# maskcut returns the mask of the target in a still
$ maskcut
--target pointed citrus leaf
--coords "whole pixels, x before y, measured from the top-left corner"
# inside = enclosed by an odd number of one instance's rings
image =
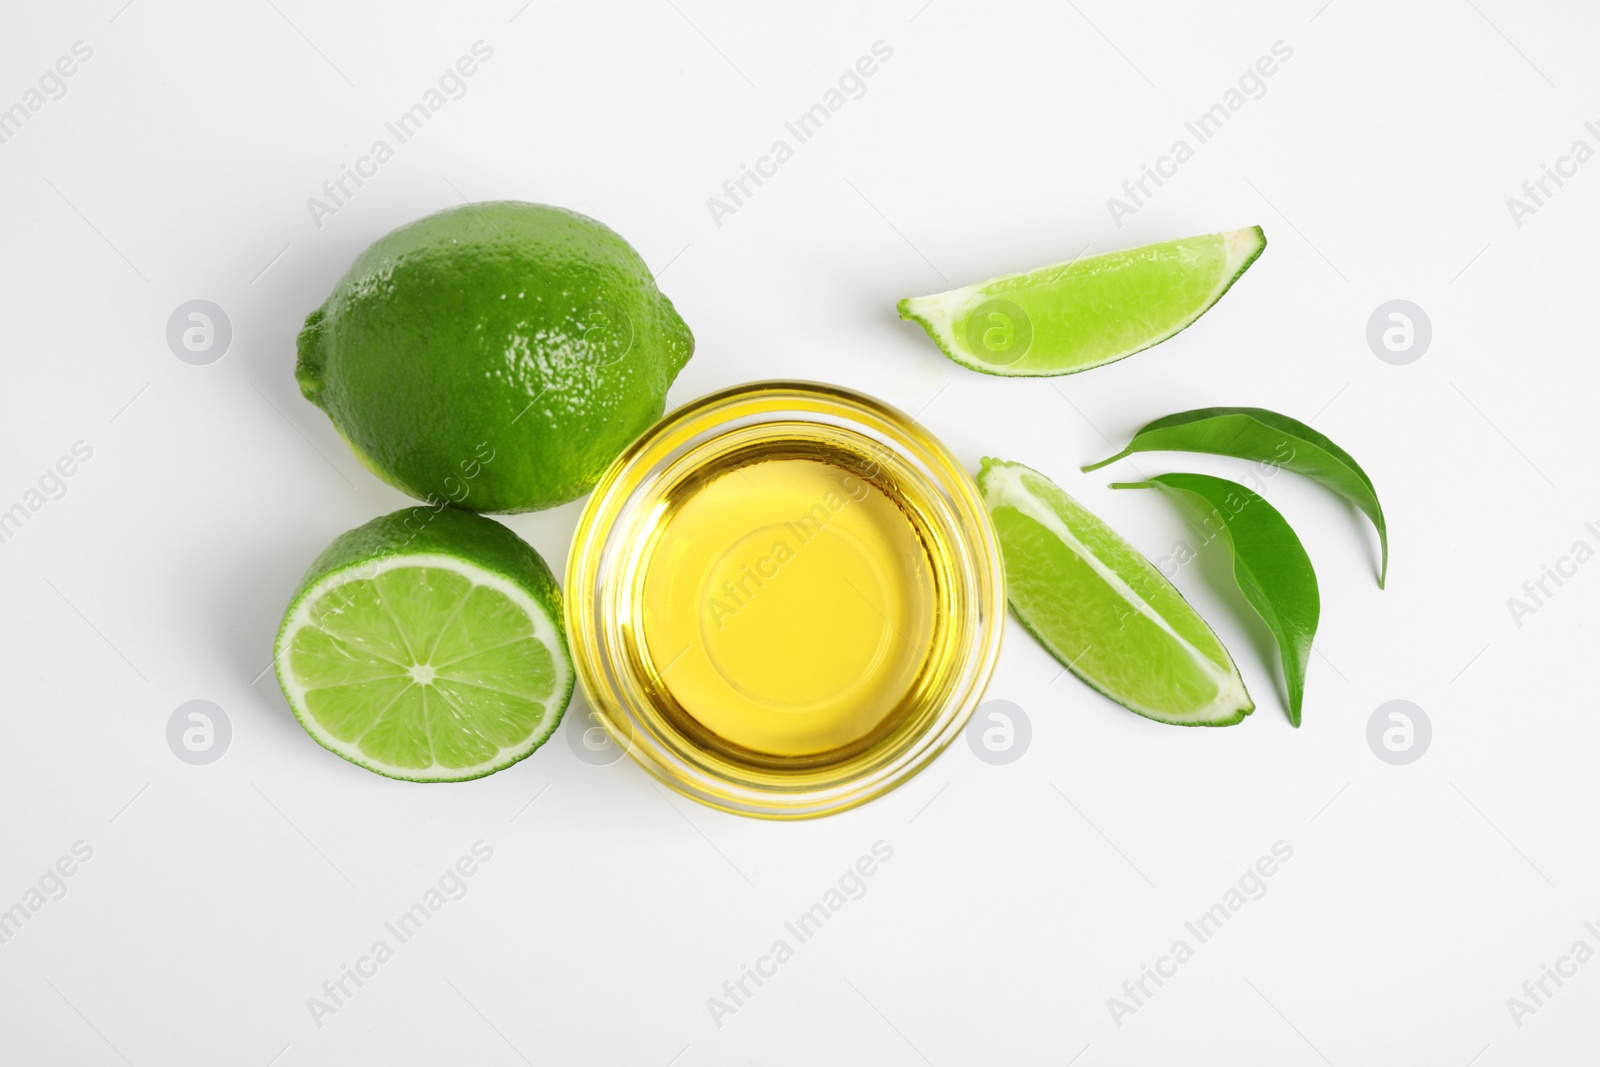
[[[1387,530],[1382,508],[1372,482],[1353,457],[1333,441],[1301,421],[1266,409],[1249,407],[1211,407],[1169,415],[1144,425],[1123,450],[1108,458],[1082,468],[1087,473],[1137,452],[1160,451],[1182,451],[1223,455],[1275,465],[1313,479],[1351,502],[1371,520],[1381,541],[1380,587],[1385,583],[1388,557]]]
[[[1320,612],[1320,599],[1314,568],[1301,542],[1282,515],[1258,495],[1238,483],[1208,475],[1170,472],[1138,483],[1113,483],[1112,488],[1155,488],[1198,505],[1207,529],[1227,541],[1232,551],[1234,575],[1241,592],[1271,630],[1278,645],[1287,690],[1289,719],[1294,726],[1300,726],[1305,676]]]

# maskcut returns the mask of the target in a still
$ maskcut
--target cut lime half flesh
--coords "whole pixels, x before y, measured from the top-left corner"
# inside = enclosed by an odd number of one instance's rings
[[[1185,329],[1215,304],[1262,252],[1266,243],[1261,227],[1250,227],[1102,254],[1002,277],[946,292],[899,301],[899,316],[919,323],[950,359],[975,371],[1004,376],[1054,376],[1074,373],[1110,363],[1157,344]]]
[[[1044,476],[1021,464],[984,458],[978,482],[1001,543],[1007,575],[1008,598],[1015,614],[1053,656],[1095,689],[1138,714],[1167,723],[1198,726],[1232,725],[1255,709],[1233,660],[1213,631],[1158,570],[1109,527]]]
[[[570,695],[574,677],[561,626],[560,594],[542,559],[513,533],[492,520],[451,509],[414,508],[376,521],[340,537],[317,561],[288,610],[277,640],[275,659],[280,685],[298,720],[318,743],[352,762],[386,776],[421,782],[456,781],[484,776],[515,763],[539,747],[557,727]]]

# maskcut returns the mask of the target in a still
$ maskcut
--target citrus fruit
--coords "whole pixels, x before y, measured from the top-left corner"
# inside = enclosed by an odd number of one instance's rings
[[[1054,376],[1078,372],[1118,360],[1164,341],[1190,325],[1216,303],[1265,248],[1265,236],[1258,226],[1113,252],[1015,274],[934,295],[903,299],[898,305],[900,316],[920,324],[951,360],[976,371],[1005,376]]]
[[[490,519],[453,508],[413,507],[376,519],[337,538],[313,563],[288,608],[276,641],[275,664],[280,685],[296,717],[318,743],[358,765],[387,776],[425,782],[465,780],[491,774],[527,756],[552,734],[571,695],[574,676],[564,636],[560,590],[542,558],[510,530]]]
[[[324,410],[362,463],[384,480],[420,499],[488,513],[526,511],[570,501],[590,489],[609,462],[662,412],[668,387],[693,352],[693,337],[634,249],[609,227],[575,212],[539,204],[503,201],[461,205],[417,220],[382,237],[361,254],[322,306],[309,315],[298,339],[297,379],[304,397]]]
[[[1131,710],[1153,719],[1180,725],[1232,725],[1255,709],[1235,664],[1217,636],[1164,576],[1114,531],[1041,474],[1021,464],[985,458],[977,481],[995,525],[1006,567],[1008,598],[1015,614],[1053,656],[1091,686]]]

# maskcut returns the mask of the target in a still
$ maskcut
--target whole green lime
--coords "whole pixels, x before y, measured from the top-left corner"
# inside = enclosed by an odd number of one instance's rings
[[[592,487],[611,460],[662,413],[667,389],[693,352],[693,337],[634,249],[606,225],[575,212],[539,204],[500,200],[450,208],[396,229],[363,251],[323,305],[309,315],[298,339],[297,379],[304,396],[325,411],[362,463],[385,481],[419,498],[483,512],[515,512],[545,508],[577,498]]]

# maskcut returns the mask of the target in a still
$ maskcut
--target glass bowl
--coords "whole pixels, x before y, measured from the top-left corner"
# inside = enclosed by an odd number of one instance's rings
[[[962,730],[983,692],[998,657],[1006,603],[1002,560],[994,530],[974,482],[943,445],[907,415],[867,395],[824,384],[774,380],[744,385],[701,398],[665,416],[615,460],[600,479],[580,519],[567,569],[565,615],[579,682],[601,725],[638,763],[672,789],[718,809],[781,820],[815,817],[857,806],[894,788],[926,767]],[[747,543],[775,544],[780,553],[739,562],[735,549]],[[812,482],[822,488],[818,506],[781,509]],[[727,615],[746,610],[752,628],[729,637]],[[783,558],[781,545],[805,546]]]

